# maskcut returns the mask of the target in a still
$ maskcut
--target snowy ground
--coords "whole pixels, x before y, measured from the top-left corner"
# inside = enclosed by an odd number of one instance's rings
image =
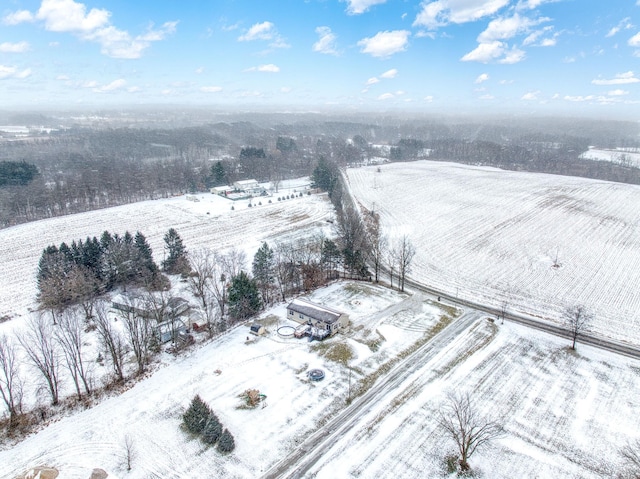
[[[14,318],[26,316],[35,306],[37,265],[43,250],[46,246],[95,236],[99,237],[105,230],[122,235],[127,230],[134,234],[139,230],[148,238],[158,264],[163,258],[163,235],[172,227],[178,231],[187,249],[194,250],[203,246],[219,252],[233,246],[245,250],[250,261],[262,241],[326,231],[326,220],[332,217],[332,207],[325,195],[305,195],[278,202],[277,197],[301,193],[309,183],[308,178],[284,182],[278,193],[271,197],[260,197],[252,200],[253,207],[248,208],[249,200],[232,201],[210,193],[184,196],[161,200],[149,201],[35,222],[0,230],[0,242],[11,247],[2,249],[0,264],[0,278],[5,278],[0,295],[0,318]],[[188,197],[196,197],[199,201],[188,201]]]
[[[119,396],[107,398],[92,408],[64,417],[9,449],[0,452],[0,477],[14,477],[32,467],[43,465],[57,468],[65,478],[87,478],[95,466],[108,471],[111,477],[145,478],[149,477],[178,478],[201,476],[205,471],[216,471],[216,477],[256,477],[288,452],[315,428],[319,421],[343,407],[347,392],[347,371],[343,365],[325,359],[312,349],[315,344],[302,340],[281,338],[276,332],[279,325],[294,324],[286,320],[286,310],[284,304],[264,313],[264,317],[281,319],[272,322],[267,337],[254,338],[244,325],[214,341],[176,358],[167,354],[163,355],[161,364],[152,375]],[[418,339],[427,328],[438,320],[440,312],[424,297],[424,307],[416,308],[416,299],[381,287],[348,283],[337,283],[316,291],[310,299],[332,306],[338,304],[351,315],[352,329],[346,336],[340,335],[323,344],[341,341],[350,345],[356,355],[350,364],[356,371],[353,380],[375,369],[379,363]],[[182,431],[180,424],[182,414],[196,393],[207,401],[236,438],[237,447],[232,456],[222,456]],[[243,403],[238,396],[248,388],[255,388],[267,395],[266,406],[251,410],[237,408]],[[123,469],[124,435],[132,437],[137,451],[134,470],[126,475]],[[364,330],[374,333],[381,328],[389,336],[375,353],[365,345]],[[321,383],[308,382],[306,371],[321,367],[327,375]],[[411,325],[399,324],[394,320],[404,310],[415,311]]]
[[[590,147],[588,151],[582,154],[581,158],[592,160],[608,161],[619,164],[626,164],[629,166],[640,167],[640,152],[637,148],[627,149],[602,149]]]
[[[366,207],[380,214],[383,231],[390,236],[408,235],[417,250],[410,277],[458,297],[476,300],[497,307],[507,300],[509,311],[522,312],[560,322],[565,307],[583,303],[594,315],[593,331],[600,334],[640,345],[640,294],[637,290],[640,278],[640,186],[561,176],[505,171],[492,168],[438,162],[420,161],[408,163],[394,163],[377,167],[354,168],[347,171],[352,193]]]
[[[490,447],[475,454],[469,461],[481,478],[591,478],[614,477],[622,466],[618,448],[635,439],[640,428],[638,389],[640,371],[638,362],[579,346],[577,354],[567,348],[566,342],[516,325],[500,325],[483,321],[459,338],[454,347],[442,353],[426,368],[404,383],[404,387],[393,390],[370,411],[366,420],[347,434],[305,477],[323,479],[339,477],[386,478],[443,477],[444,463],[443,458],[447,451],[454,451],[454,444],[437,426],[437,415],[449,392],[469,392],[478,411],[500,420],[505,429],[505,435]]]

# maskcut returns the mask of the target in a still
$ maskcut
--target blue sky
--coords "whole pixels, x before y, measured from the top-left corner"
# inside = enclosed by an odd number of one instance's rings
[[[179,105],[316,110],[402,110],[430,113],[501,113],[587,115],[639,120],[640,109],[640,0],[152,0],[3,0],[0,6],[0,108],[20,107],[35,108],[117,107],[124,105]]]

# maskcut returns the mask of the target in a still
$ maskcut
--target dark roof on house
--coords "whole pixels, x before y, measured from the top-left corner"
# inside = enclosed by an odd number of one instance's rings
[[[287,307],[287,309],[303,314],[311,318],[325,322],[330,324],[338,321],[342,313],[323,306],[300,299],[294,299]]]
[[[258,331],[263,327],[262,324],[258,323],[254,323],[250,326],[250,330],[256,332]]]

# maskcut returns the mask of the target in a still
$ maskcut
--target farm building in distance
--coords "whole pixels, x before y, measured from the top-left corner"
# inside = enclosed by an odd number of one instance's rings
[[[258,195],[262,195],[266,192],[264,188],[259,184],[257,180],[253,179],[249,179],[247,180],[242,180],[234,182],[233,186],[235,190],[244,192],[250,195],[254,196]]]
[[[323,336],[329,336],[334,334],[348,325],[349,321],[348,315],[339,311],[301,299],[294,299],[287,307],[287,318],[302,324],[307,325],[316,330],[324,332]]]

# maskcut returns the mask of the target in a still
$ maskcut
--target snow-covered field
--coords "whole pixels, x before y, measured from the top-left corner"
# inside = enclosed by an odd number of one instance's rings
[[[585,305],[594,316],[593,332],[640,345],[640,294],[636,286],[640,283],[640,186],[561,176],[504,171],[492,168],[438,162],[420,161],[408,163],[394,163],[377,167],[350,168],[347,172],[352,192],[362,205],[379,213],[383,229],[389,236],[408,235],[417,250],[410,277],[461,298],[472,299],[498,307],[507,300],[508,309],[560,322],[565,308],[577,304]]]
[[[444,455],[455,450],[454,443],[438,428],[437,415],[449,392],[468,392],[477,410],[498,420],[505,427],[505,435],[488,448],[477,453],[469,460],[479,477],[499,479],[524,478],[594,478],[615,477],[623,466],[619,452],[621,446],[636,439],[640,426],[638,390],[640,371],[638,362],[579,346],[577,354],[570,351],[565,341],[512,324],[502,325],[481,321],[458,339],[451,349],[444,351],[425,368],[404,383],[404,387],[389,392],[356,428],[351,429],[305,477],[332,479],[336,477],[387,478],[444,477]]]
[[[640,152],[637,148],[631,149],[602,149],[590,147],[588,151],[582,154],[581,158],[592,160],[609,161],[613,163],[622,164],[635,167],[640,167]]]
[[[0,254],[0,277],[3,281],[0,297],[0,318],[7,316],[11,318],[25,316],[30,308],[34,308],[37,291],[36,278],[38,262],[45,246],[96,236],[100,236],[105,230],[122,235],[127,230],[134,234],[139,230],[148,238],[158,264],[163,258],[164,234],[172,227],[178,231],[187,249],[194,250],[203,246],[219,252],[232,246],[246,251],[249,262],[262,241],[299,235],[304,236],[314,231],[321,232],[327,227],[326,220],[332,216],[332,207],[325,195],[309,195],[278,201],[276,197],[302,192],[310,181],[303,179],[284,183],[275,196],[252,199],[253,207],[248,208],[249,200],[232,201],[216,195],[206,193],[138,203],[30,223],[0,230],[0,241],[7,246]],[[198,198],[198,202],[187,200],[188,196]]]

